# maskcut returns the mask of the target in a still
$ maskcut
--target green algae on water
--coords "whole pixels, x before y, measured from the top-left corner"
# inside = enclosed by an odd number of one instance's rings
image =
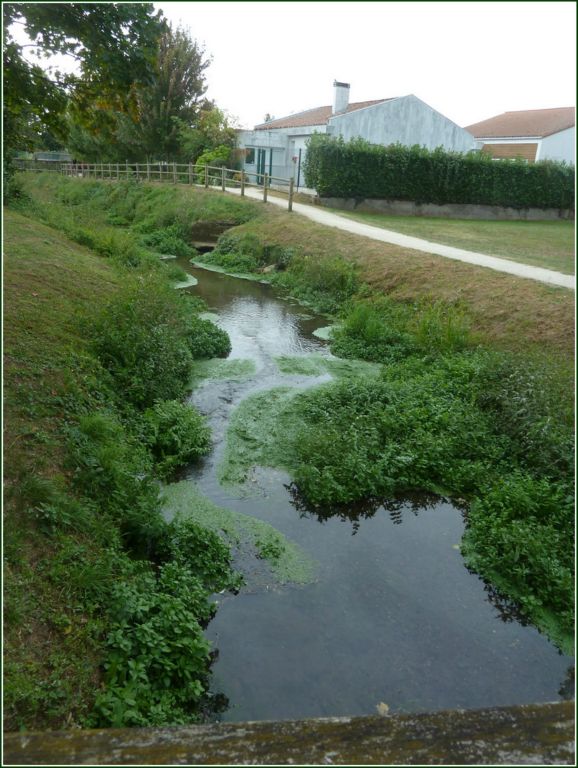
[[[177,282],[173,284],[173,288],[178,289],[186,288],[194,286],[198,284],[198,279],[191,275],[187,275],[187,280]]]
[[[301,423],[297,411],[289,407],[301,390],[294,387],[277,387],[272,389],[252,395],[244,399],[232,414],[227,434],[227,444],[223,460],[218,470],[219,483],[227,487],[232,487],[246,495],[253,491],[247,482],[251,468],[257,466],[290,469],[288,460],[292,452],[290,446]]]
[[[338,325],[322,326],[313,331],[313,335],[323,340],[331,340],[333,336],[334,331],[339,327]]]
[[[274,358],[281,374],[292,375],[319,376],[329,372],[334,378],[346,378],[376,376],[381,372],[381,365],[364,361],[351,359],[344,359],[333,357],[326,357],[319,355],[309,355],[305,356],[281,356]]]
[[[246,273],[238,273],[217,265],[203,262],[195,258],[190,259],[190,261],[194,266],[205,270],[222,274],[240,279],[256,282],[270,283],[269,281],[264,279],[262,274]]]
[[[267,560],[276,579],[281,584],[310,584],[315,578],[315,565],[313,560],[295,544],[269,524],[245,514],[219,507],[201,494],[196,484],[188,479],[162,487],[161,498],[165,515],[171,519],[177,517],[188,518],[202,526],[214,531],[223,537],[229,545],[237,548],[242,552],[250,552],[256,550],[258,557]]]
[[[214,358],[212,359],[195,361],[190,382],[190,387],[195,388],[201,382],[205,380],[243,380],[255,375],[256,371],[256,366],[253,360],[247,359],[230,359]]]

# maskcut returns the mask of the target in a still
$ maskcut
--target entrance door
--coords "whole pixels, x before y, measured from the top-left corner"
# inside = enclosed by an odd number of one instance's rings
[[[266,149],[258,149],[257,154],[257,183],[261,186],[264,182],[263,176],[266,171]]]

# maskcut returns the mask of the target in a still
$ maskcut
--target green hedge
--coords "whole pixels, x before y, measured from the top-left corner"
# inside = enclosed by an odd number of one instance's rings
[[[479,152],[466,154],[447,152],[440,148],[432,151],[416,146],[408,147],[397,144],[387,146],[373,145],[359,138],[346,142],[342,139],[323,135],[314,135],[310,140],[304,168],[306,186],[317,189],[319,196],[327,197],[411,200],[417,203],[485,204],[521,208],[533,207],[540,208],[574,209],[574,167],[551,161],[529,164],[520,160],[495,160]]]

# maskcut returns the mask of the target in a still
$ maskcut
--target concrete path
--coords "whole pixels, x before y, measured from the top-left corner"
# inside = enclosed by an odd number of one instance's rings
[[[304,216],[318,223],[375,240],[392,244],[405,248],[436,255],[542,282],[575,290],[576,277],[555,271],[523,264],[506,259],[440,244],[362,223],[340,216],[323,208],[297,203],[293,203],[293,212]],[[268,195],[268,202],[287,210],[287,199]],[[252,188],[245,188],[246,197],[262,200],[262,191]],[[240,194],[240,189],[227,189],[228,192]]]

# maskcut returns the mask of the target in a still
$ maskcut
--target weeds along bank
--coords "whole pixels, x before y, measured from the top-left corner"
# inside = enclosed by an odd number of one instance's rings
[[[7,542],[7,719],[10,727],[62,727],[68,723],[141,725],[191,721],[207,703],[202,691],[208,668],[207,649],[199,629],[208,618],[206,596],[214,587],[235,585],[221,542],[202,529],[178,530],[160,523],[154,481],[206,449],[207,434],[201,418],[179,406],[193,359],[226,353],[226,340],[198,318],[198,306],[181,298],[162,280],[181,279],[180,272],[159,261],[158,253],[197,256],[190,244],[192,229],[202,221],[229,228],[208,260],[226,271],[255,273],[340,319],[331,347],[338,356],[377,363],[378,376],[348,378],[294,397],[275,399],[275,414],[260,404],[262,416],[288,425],[274,450],[261,451],[262,437],[245,435],[258,462],[274,461],[292,472],[297,493],[324,514],[339,514],[340,505],[363,499],[369,506],[394,493],[420,487],[460,497],[469,505],[469,524],[462,550],[472,566],[520,603],[527,615],[568,650],[572,628],[572,370],[563,357],[569,343],[565,325],[572,303],[563,292],[462,266],[450,274],[442,260],[413,262],[413,272],[395,249],[382,249],[381,277],[375,278],[375,247],[270,210],[259,204],[201,190],[91,182],[26,176],[20,208],[108,258],[95,259],[43,226],[13,264],[20,264],[7,308],[6,328],[19,329],[5,343],[12,372],[5,376],[10,435],[5,444],[18,456],[10,482],[9,513],[16,523]],[[547,337],[558,354],[544,357],[535,351]],[[508,352],[512,338],[524,341],[524,352]],[[34,639],[30,649],[21,647],[22,634]],[[36,227],[28,217],[20,235]],[[192,645],[182,647],[182,626]],[[540,327],[541,312],[551,323]]]
[[[5,558],[4,711],[6,729],[56,729],[74,726],[153,725],[196,722],[212,704],[207,694],[211,651],[202,631],[212,614],[211,593],[239,587],[239,578],[230,568],[230,551],[217,534],[188,519],[167,524],[160,513],[159,486],[178,467],[209,451],[210,432],[201,414],[182,403],[198,359],[226,356],[231,346],[225,333],[198,314],[205,307],[171,287],[176,275],[145,246],[109,229],[91,202],[93,228],[87,206],[83,216],[72,213],[59,223],[108,259],[78,247],[54,228],[38,223],[36,203],[19,198],[20,212],[5,211],[5,504],[4,549]]]

